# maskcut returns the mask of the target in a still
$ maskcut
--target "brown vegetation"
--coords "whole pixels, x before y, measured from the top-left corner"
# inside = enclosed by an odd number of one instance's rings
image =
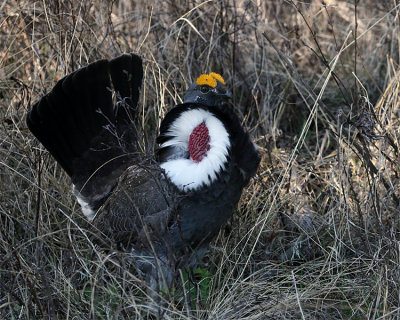
[[[0,4],[0,316],[6,319],[137,319],[141,318],[190,319],[388,319],[400,317],[400,191],[399,141],[400,87],[400,5],[398,1],[328,1],[230,0],[107,1],[71,0],[63,1],[3,0]],[[183,270],[181,288],[163,295],[163,304],[152,302],[129,259],[129,254],[115,250],[101,250],[91,242],[90,230],[71,194],[68,177],[29,132],[25,123],[26,113],[32,103],[49,90],[64,75],[99,58],[109,58],[131,51],[140,53],[144,57],[145,76],[141,100],[143,127],[150,138],[155,135],[162,115],[182,99],[182,93],[199,73],[213,71],[223,74],[234,94],[234,106],[263,152],[262,165],[257,176],[246,190],[235,215],[213,243],[206,259],[189,283]]]

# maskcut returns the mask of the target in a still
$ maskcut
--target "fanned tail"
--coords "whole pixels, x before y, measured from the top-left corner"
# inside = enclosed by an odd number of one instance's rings
[[[142,60],[137,54],[125,54],[112,60],[99,60],[66,76],[57,83],[50,93],[41,98],[32,108],[27,117],[27,124],[30,130],[53,156],[71,178],[74,185],[74,191],[83,208],[86,215],[90,216],[104,201],[107,196],[114,187],[119,176],[129,165],[135,162],[137,147],[137,135],[135,125],[139,92],[143,77]]]

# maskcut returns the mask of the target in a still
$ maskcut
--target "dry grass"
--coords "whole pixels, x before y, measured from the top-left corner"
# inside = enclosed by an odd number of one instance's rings
[[[399,172],[400,56],[399,5],[398,1],[328,1],[208,1],[186,0],[152,1],[32,1],[0,0],[0,317],[7,319],[152,319],[156,318],[175,319],[390,319],[400,317]],[[139,52],[145,60],[145,80],[141,103],[143,124],[149,138],[155,134],[160,119],[167,110],[180,101],[185,88],[199,73],[212,70],[223,74],[234,93],[234,105],[262,150],[263,160],[259,173],[243,195],[239,208],[230,222],[214,242],[200,273],[190,286],[164,296],[164,302],[159,306],[152,302],[131,264],[128,254],[114,250],[101,250],[91,242],[90,229],[71,195],[68,178],[27,130],[25,116],[30,104],[50,89],[61,76],[99,58],[110,58],[129,51]]]

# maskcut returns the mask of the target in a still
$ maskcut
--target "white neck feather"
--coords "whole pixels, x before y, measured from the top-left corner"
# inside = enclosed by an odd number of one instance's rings
[[[194,109],[184,112],[172,123],[167,133],[171,138],[162,144],[160,148],[167,147],[174,147],[179,149],[188,151],[189,137],[193,130],[204,121],[209,131],[210,141],[210,149],[205,157],[200,162],[196,162],[189,158],[172,159],[162,163],[161,166],[165,171],[168,178],[180,189],[184,191],[194,190],[199,188],[204,185],[209,185],[217,178],[217,174],[223,169],[226,163],[230,145],[229,135],[222,122],[211,113],[202,109]]]

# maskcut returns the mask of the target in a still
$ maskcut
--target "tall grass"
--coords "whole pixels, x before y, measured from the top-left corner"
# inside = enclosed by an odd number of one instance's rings
[[[52,1],[6,0],[0,2],[0,315],[5,319],[186,319],[392,319],[400,317],[399,173],[400,55],[399,4],[395,1],[249,1],[243,0],[219,1],[176,0],[162,1]],[[70,183],[67,176],[28,131],[25,122],[26,111],[64,75],[99,58],[109,58],[131,51],[140,53],[144,59],[145,76],[140,104],[142,124],[144,129],[143,148],[151,151],[151,143],[163,115],[181,100],[183,92],[199,73],[213,71],[223,74],[234,94],[234,106],[262,151],[263,159],[258,173],[244,193],[234,216],[211,244],[208,255],[191,277],[184,269],[181,274],[182,285],[157,301],[152,301],[128,254],[115,249],[111,242],[107,251],[92,242],[90,223],[86,222],[70,192]]]

